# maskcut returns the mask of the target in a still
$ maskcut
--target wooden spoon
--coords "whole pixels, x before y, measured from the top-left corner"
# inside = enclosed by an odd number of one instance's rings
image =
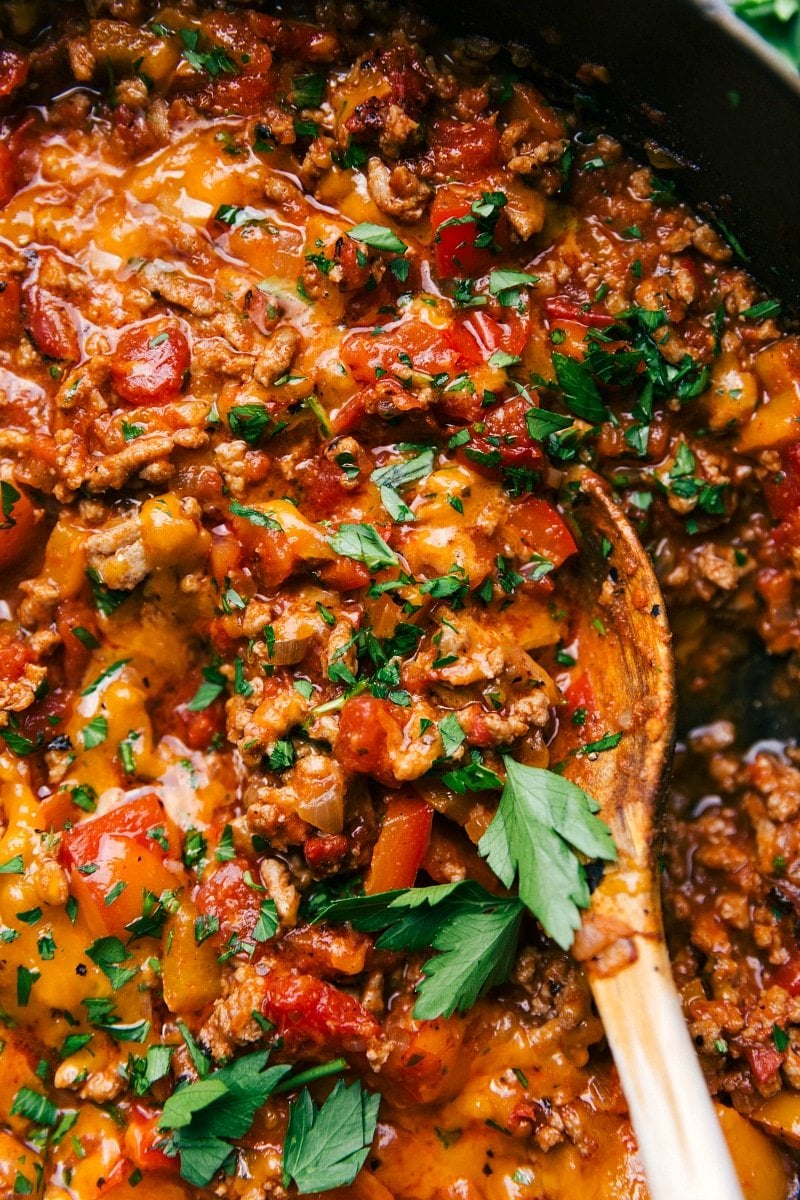
[[[742,1200],[742,1194],[684,1018],[673,980],[664,937],[654,847],[674,741],[675,689],[671,639],[659,586],[640,540],[600,478],[578,467],[567,474],[563,501],[577,528],[581,548],[571,574],[565,567],[559,574],[573,594],[580,667],[591,677],[594,706],[601,716],[604,733],[624,732],[617,747],[588,756],[571,752],[565,774],[598,801],[618,847],[618,861],[606,869],[572,950],[583,961],[625,1094],[652,1200]],[[570,730],[558,734],[552,749],[556,761],[570,751]]]

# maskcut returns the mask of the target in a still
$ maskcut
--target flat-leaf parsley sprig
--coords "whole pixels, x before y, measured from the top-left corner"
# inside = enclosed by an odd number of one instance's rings
[[[580,910],[589,906],[590,892],[584,867],[575,850],[591,859],[616,860],[616,849],[608,826],[596,814],[600,806],[579,787],[554,772],[522,765],[507,756],[503,758],[507,775],[498,810],[477,848],[506,887],[511,887],[518,876],[520,898],[562,949],[569,950],[580,923]]]
[[[564,949],[569,949],[580,922],[580,910],[589,906],[590,892],[582,857],[613,862],[617,852],[608,826],[596,815],[599,807],[583,790],[554,772],[526,766],[505,756],[506,779],[498,809],[478,848],[502,883],[510,889],[518,878],[519,896],[497,896],[471,881],[333,900],[316,911],[315,921],[349,922],[359,931],[380,932],[376,948],[417,953],[432,949],[439,952],[425,962],[413,1015],[422,1020],[467,1010],[492,987],[505,982],[512,968],[522,920],[526,909],[538,919],[547,933]]]

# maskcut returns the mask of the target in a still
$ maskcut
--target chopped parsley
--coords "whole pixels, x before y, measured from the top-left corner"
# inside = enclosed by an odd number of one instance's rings
[[[386,568],[399,566],[399,560],[397,556],[372,525],[344,523],[329,540],[332,549],[338,554],[363,563],[371,573]]]
[[[409,247],[392,230],[385,226],[369,222],[361,222],[348,231],[347,236],[353,240],[364,244],[381,251],[403,255]]]

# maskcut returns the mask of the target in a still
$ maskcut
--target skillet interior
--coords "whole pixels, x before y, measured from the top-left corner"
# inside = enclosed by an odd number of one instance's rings
[[[800,75],[730,13],[721,0],[649,0],[646,4],[624,0],[539,0],[527,5],[515,0],[460,0],[458,6],[430,0],[426,6],[445,30],[478,34],[532,48],[536,70],[553,82],[593,94],[609,112],[611,127],[641,146],[653,141],[668,151],[680,164],[673,176],[696,206],[719,217],[739,239],[751,270],[797,314],[800,296]],[[608,68],[609,84],[578,82],[576,74],[586,62]]]

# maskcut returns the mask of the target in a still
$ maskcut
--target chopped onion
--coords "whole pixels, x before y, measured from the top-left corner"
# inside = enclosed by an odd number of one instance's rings
[[[340,789],[334,782],[325,787],[323,782],[323,790],[316,796],[310,799],[301,801],[297,806],[296,811],[301,818],[324,833],[333,834],[341,833],[344,820],[344,800]]]
[[[272,648],[271,662],[278,666],[292,665],[300,662],[306,654],[310,637],[283,640],[276,640]]]

